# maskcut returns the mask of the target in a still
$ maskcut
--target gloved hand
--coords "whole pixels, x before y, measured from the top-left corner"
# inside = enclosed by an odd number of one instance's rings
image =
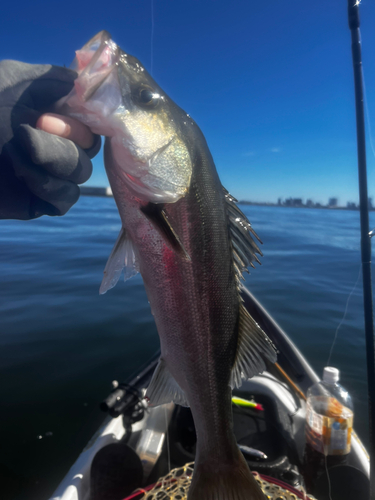
[[[95,136],[94,144],[88,149],[83,149],[72,141],[35,128],[42,120],[46,121],[43,113],[49,110],[57,100],[69,93],[77,74],[73,71],[65,68],[47,65],[34,65],[13,61],[0,61],[0,219],[32,219],[44,215],[64,215],[78,199],[80,192],[78,185],[88,180],[92,172],[92,165],[90,159],[100,150],[100,136]],[[77,125],[89,134],[89,142],[92,142],[91,133],[86,127],[73,119],[64,117],[73,127]],[[65,137],[69,137],[69,133],[60,133]]]

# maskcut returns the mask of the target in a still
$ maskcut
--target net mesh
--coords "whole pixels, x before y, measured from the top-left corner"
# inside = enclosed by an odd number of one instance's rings
[[[186,500],[192,478],[194,463],[189,463],[182,467],[174,469],[167,475],[159,479],[158,483],[150,491],[139,490],[139,494],[144,494],[140,498],[143,500]],[[298,497],[293,493],[275,484],[269,482],[261,478],[256,472],[254,475],[260,486],[267,500],[298,500]],[[312,496],[307,494],[304,498],[307,500],[317,500]]]

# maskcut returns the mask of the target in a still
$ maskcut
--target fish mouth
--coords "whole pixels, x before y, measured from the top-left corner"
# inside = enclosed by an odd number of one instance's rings
[[[58,108],[61,112],[80,120],[94,132],[107,137],[106,144],[111,145],[111,154],[105,153],[107,171],[117,171],[118,176],[123,178],[136,196],[144,201],[158,203],[173,203],[187,194],[190,183],[192,168],[190,154],[183,139],[179,137],[174,126],[170,126],[168,110],[156,110],[151,116],[139,100],[142,96],[136,93],[140,88],[147,93],[153,86],[152,79],[136,58],[123,52],[113,41],[108,31],[101,31],[92,38],[77,52],[71,68],[79,74],[74,82],[74,89],[58,102]]]
[[[76,51],[76,56],[71,65],[70,68],[78,72],[79,77],[75,82],[75,87],[78,97],[83,101],[89,100],[117,66],[120,56],[120,49],[113,41],[110,34],[104,30],[96,35],[85,44],[80,50]]]

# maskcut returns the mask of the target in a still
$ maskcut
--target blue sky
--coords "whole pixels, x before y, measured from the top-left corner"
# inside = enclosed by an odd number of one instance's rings
[[[153,56],[153,76],[172,99],[196,120],[206,137],[223,184],[237,198],[258,201],[276,201],[278,197],[300,197],[326,203],[330,196],[338,197],[341,204],[358,200],[354,101],[350,34],[347,22],[347,0],[331,0],[323,2],[300,0],[258,2],[251,0],[212,1],[204,0],[153,0],[154,23],[152,48]],[[15,59],[33,63],[70,64],[75,51],[100,30],[107,29],[121,48],[140,59],[147,69],[151,69],[152,0],[63,1],[20,0],[2,5],[2,26],[0,34],[0,58]],[[364,68],[370,119],[375,116],[375,1],[363,0],[361,6],[361,22]],[[101,155],[94,160],[94,173],[87,185],[107,185]],[[368,142],[369,194],[375,197],[375,159]],[[371,122],[375,143],[375,122]]]

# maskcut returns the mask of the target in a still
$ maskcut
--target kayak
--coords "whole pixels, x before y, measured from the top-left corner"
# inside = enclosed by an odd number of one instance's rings
[[[303,465],[305,444],[306,392],[319,378],[289,337],[248,290],[243,286],[242,295],[245,306],[255,320],[268,335],[278,349],[278,362],[274,365],[269,364],[266,371],[248,380],[244,380],[242,386],[233,392],[233,414],[234,430],[238,444],[250,468],[265,488],[268,498],[316,498],[320,500],[366,500],[369,496],[369,484],[370,466],[368,453],[356,433],[352,433],[351,450],[344,464],[337,465],[318,477],[311,497],[305,496],[304,489]],[[114,500],[150,498],[183,498],[182,496],[162,495],[160,478],[165,477],[174,488],[183,479],[188,482],[193,467],[196,439],[194,425],[190,409],[172,403],[150,408],[144,395],[158,362],[159,352],[153,358],[125,383],[120,383],[101,404],[101,409],[109,413],[104,422],[79,456],[52,496],[50,500]],[[156,485],[159,496],[148,493],[152,485]]]

